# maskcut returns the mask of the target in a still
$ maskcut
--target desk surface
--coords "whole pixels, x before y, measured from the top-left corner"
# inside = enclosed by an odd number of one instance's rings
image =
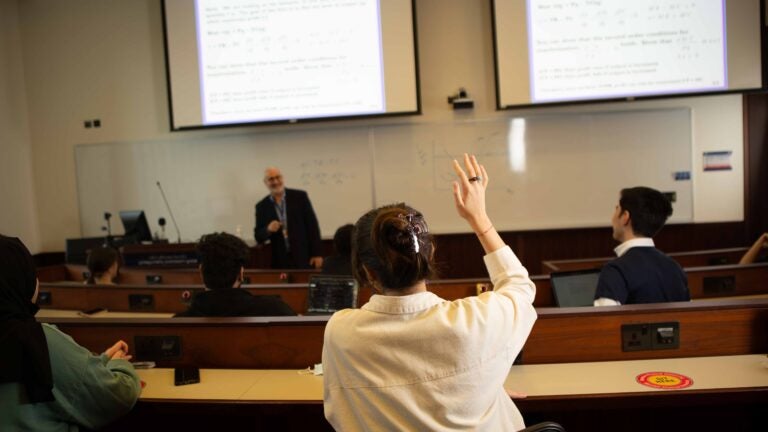
[[[504,387],[527,394],[529,398],[599,394],[625,394],[630,393],[736,389],[741,388],[768,388],[768,357],[761,355],[750,355],[584,363],[513,366]],[[137,372],[146,385],[141,396],[143,401],[183,400],[277,402],[285,401],[321,403],[323,396],[322,378],[303,371],[291,370],[254,370],[204,369],[200,371],[201,383],[182,386],[173,386],[173,369],[148,369]],[[636,377],[641,374],[654,371],[671,372],[688,376],[693,380],[693,385],[683,390],[659,390],[636,383]]]
[[[731,296],[716,297],[712,297],[692,299],[691,301],[695,302],[718,301],[733,299],[764,299],[768,298],[768,294],[752,294],[754,295]]]
[[[531,397],[538,397],[627,393],[684,391],[768,387],[768,358],[762,354],[747,355],[643,360],[530,365],[521,365],[513,367],[505,383],[505,387],[524,393]],[[637,383],[636,377],[646,372],[666,372],[684,375],[692,379],[693,383],[690,387],[679,390],[660,390]]]
[[[172,313],[136,312],[119,312],[104,310],[89,315],[85,314],[81,311],[74,310],[52,309],[40,309],[35,316],[39,319],[54,318],[170,318],[175,315]]]
[[[136,371],[146,384],[141,395],[141,400],[198,400],[221,401],[302,401],[322,403],[323,397],[323,384],[322,377],[313,375],[309,371],[285,370],[245,370],[223,369],[200,369],[200,383],[180,386],[174,386],[174,369],[157,368]]]

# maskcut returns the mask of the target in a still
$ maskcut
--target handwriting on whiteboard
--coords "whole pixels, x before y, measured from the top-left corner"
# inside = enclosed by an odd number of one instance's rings
[[[357,177],[343,166],[339,158],[314,158],[316,159],[305,160],[300,163],[301,172],[299,180],[303,186],[324,185],[341,185],[347,182],[354,181]]]

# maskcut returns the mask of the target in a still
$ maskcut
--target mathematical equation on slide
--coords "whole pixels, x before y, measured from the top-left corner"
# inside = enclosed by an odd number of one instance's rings
[[[725,43],[724,12],[722,0],[687,0],[677,1],[655,0],[528,0],[530,59],[533,97],[535,101],[553,101],[557,100],[719,89],[727,86]]]

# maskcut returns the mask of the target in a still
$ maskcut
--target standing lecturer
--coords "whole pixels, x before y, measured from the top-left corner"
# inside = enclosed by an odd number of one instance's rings
[[[269,240],[272,246],[272,268],[322,268],[322,259],[321,242],[319,225],[313,208],[306,192],[301,190],[285,188],[282,175],[278,168],[270,167],[265,170],[264,182],[271,193],[255,205],[256,223],[254,231],[255,238],[258,243],[263,243]]]

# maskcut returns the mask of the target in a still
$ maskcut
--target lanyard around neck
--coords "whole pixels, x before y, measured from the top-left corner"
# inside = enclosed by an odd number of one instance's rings
[[[273,197],[273,203],[278,214],[278,217],[281,223],[284,225],[287,223],[287,219],[286,198],[284,194],[282,198],[280,205]]]

